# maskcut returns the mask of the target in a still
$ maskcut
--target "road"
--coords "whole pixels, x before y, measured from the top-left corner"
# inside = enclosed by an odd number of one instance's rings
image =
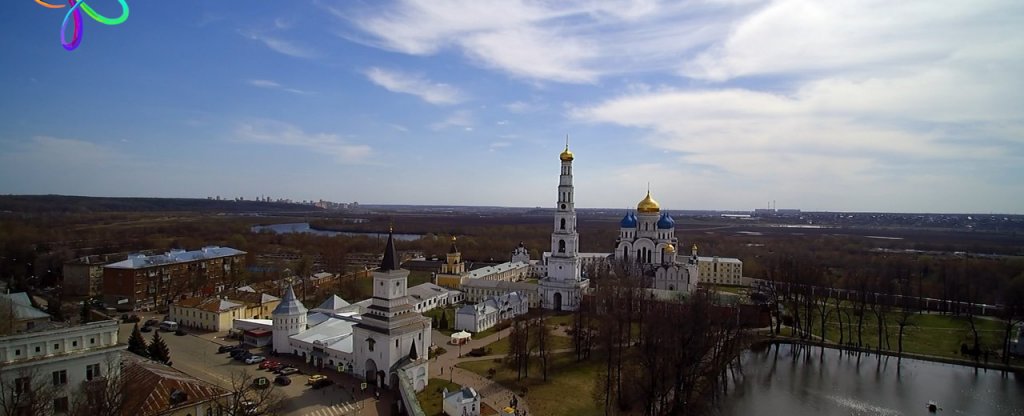
[[[375,400],[369,392],[359,392],[357,379],[330,371],[321,373],[335,381],[335,385],[326,389],[315,390],[305,385],[308,376],[315,373],[311,367],[291,357],[278,357],[273,359],[298,367],[302,373],[291,375],[291,385],[273,387],[283,398],[283,414],[291,416],[327,416],[388,414],[390,404],[395,398],[389,394],[383,394],[380,400]],[[165,331],[160,333],[169,348],[173,367],[201,380],[213,383],[227,389],[231,390],[232,378],[246,373],[253,377],[265,376],[273,380],[274,374],[264,370],[259,370],[257,365],[247,365],[242,362],[233,360],[226,354],[217,354],[218,345],[236,345],[236,341],[224,339],[223,334],[211,333],[190,333],[181,337]],[[134,324],[122,324],[119,333],[119,341],[126,345]],[[152,339],[153,333],[142,333],[148,341]]]

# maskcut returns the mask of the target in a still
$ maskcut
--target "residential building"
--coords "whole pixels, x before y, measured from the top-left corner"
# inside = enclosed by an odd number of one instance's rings
[[[462,389],[450,392],[445,388],[442,393],[443,400],[442,409],[445,415],[450,416],[481,416],[481,397],[479,393],[471,387],[463,387]]]
[[[129,253],[116,253],[112,254],[92,255],[82,257],[63,264],[63,275],[62,286],[65,294],[92,297],[102,295],[103,291],[103,267],[108,264],[125,260]]]
[[[0,329],[0,334],[9,334],[20,333],[33,330],[44,329],[50,326],[50,315],[33,307],[30,299],[27,293],[23,292],[0,294]]]
[[[697,265],[701,283],[708,284],[742,285],[742,261],[736,258],[697,256]],[[696,250],[696,245],[693,249]]]
[[[125,346],[118,343],[118,321],[106,320],[79,325],[30,331],[0,338],[0,384],[26,392],[52,391],[52,403],[44,403],[50,413],[66,413],[76,393],[88,382],[114,376],[120,371],[121,353]],[[0,401],[0,406],[22,407],[27,402],[17,399]],[[5,414],[17,413],[9,409],[0,409]],[[33,410],[38,412],[40,408],[32,405]]]
[[[484,331],[503,321],[508,320],[528,312],[528,304],[525,298],[516,292],[511,292],[497,296],[490,297],[477,304],[464,306],[456,310],[455,329],[476,333]]]
[[[185,296],[208,295],[221,291],[227,286],[239,283],[244,272],[245,252],[227,247],[208,246],[194,251],[173,250],[165,254],[149,256],[140,254],[132,254],[125,260],[104,266],[103,289],[105,302],[122,310],[148,310],[164,307],[174,300]]]
[[[177,322],[182,326],[209,331],[226,331],[231,328],[234,319],[269,319],[273,311],[282,299],[269,294],[244,291],[234,291],[220,296],[204,297],[194,297],[178,301],[170,305],[169,316],[170,320]]]
[[[408,294],[410,302],[416,312],[423,313],[439,306],[445,306],[457,303],[463,301],[463,296],[461,291],[447,289],[443,287],[430,283],[424,283],[408,289]]]
[[[534,308],[541,307],[541,298],[538,290],[540,286],[536,283],[523,281],[517,282],[500,281],[496,280],[468,279],[462,284],[462,291],[464,295],[464,302],[469,303],[479,303],[489,297],[500,296],[514,291],[525,297],[530,308]]]

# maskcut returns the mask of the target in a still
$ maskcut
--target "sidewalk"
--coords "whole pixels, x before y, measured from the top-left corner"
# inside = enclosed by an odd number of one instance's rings
[[[456,367],[458,363],[468,361],[492,360],[504,358],[504,355],[492,355],[481,357],[459,357],[459,346],[447,344],[447,341],[443,347],[447,350],[443,355],[433,357],[435,361],[431,363],[431,377],[442,379],[446,378],[461,385],[474,388],[482,397],[482,401],[501,413],[507,407],[512,397],[516,396],[518,400],[518,410],[528,414],[528,404],[526,399],[517,395],[512,391],[489,379],[472,372]],[[481,348],[498,340],[509,336],[511,329],[505,329],[484,338],[472,340],[461,347],[464,354],[476,348]],[[450,337],[435,330],[431,337],[436,340],[448,340]]]

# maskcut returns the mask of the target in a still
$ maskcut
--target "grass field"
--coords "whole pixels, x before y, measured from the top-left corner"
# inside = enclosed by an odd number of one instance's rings
[[[509,339],[506,337],[487,345],[488,350],[488,355],[508,354],[510,349]],[[551,343],[549,349],[553,351],[555,350],[573,348],[572,339],[568,337],[552,335],[550,338]]]
[[[519,394],[525,386],[528,390],[525,396],[530,404],[530,414],[559,416],[564,415],[588,415],[604,413],[600,403],[595,402],[593,392],[598,369],[603,365],[596,360],[576,363],[573,353],[553,354],[549,370],[549,381],[543,382],[539,366],[531,365],[530,378],[520,381],[516,381],[516,372],[499,363],[491,361],[462,362],[458,366],[486,377],[489,369],[495,369],[496,373],[493,379],[498,383]]]
[[[442,393],[445,388],[450,392],[461,389],[463,387],[456,383],[452,383],[447,380],[436,378],[430,378],[428,382],[428,386],[422,391],[416,394],[417,399],[422,409],[427,416],[435,416],[443,414],[443,402]]]
[[[930,314],[918,314],[910,318],[911,325],[905,329],[903,343],[903,352],[954,358],[964,358],[960,353],[961,344],[972,346],[974,341],[968,320],[964,317]],[[976,318],[980,342],[982,349],[1000,353],[1003,339],[1002,323],[993,319]],[[898,313],[892,311],[886,315],[886,330],[883,334],[882,350],[898,351],[898,334],[899,328],[897,324]],[[874,348],[878,346],[878,327],[876,317],[869,311],[865,311],[862,339],[863,347]],[[826,339],[833,342],[840,342],[839,325],[833,311],[826,322]],[[858,341],[856,326],[858,318],[852,309],[846,309],[852,319],[852,341],[855,345]],[[851,325],[844,317],[844,343],[850,343]],[[820,320],[816,315],[811,328],[813,335],[820,335]],[[888,345],[884,342],[886,332],[888,336]],[[998,360],[993,354],[989,360]]]

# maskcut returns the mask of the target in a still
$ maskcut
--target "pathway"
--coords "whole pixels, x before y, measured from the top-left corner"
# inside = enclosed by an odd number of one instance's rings
[[[528,414],[528,404],[525,398],[518,396],[514,392],[487,378],[455,366],[459,363],[465,361],[474,361],[503,358],[503,355],[495,355],[483,357],[459,357],[460,347],[446,343],[451,337],[434,330],[432,338],[436,340],[445,340],[443,347],[447,350],[443,355],[433,357],[435,361],[431,364],[431,376],[435,378],[446,378],[455,383],[474,388],[482,397],[483,402],[500,412],[506,407],[513,396],[518,397],[518,410],[524,414]],[[465,354],[475,348],[483,347],[509,335],[511,330],[506,329],[480,339],[474,339],[461,347],[461,351]]]

